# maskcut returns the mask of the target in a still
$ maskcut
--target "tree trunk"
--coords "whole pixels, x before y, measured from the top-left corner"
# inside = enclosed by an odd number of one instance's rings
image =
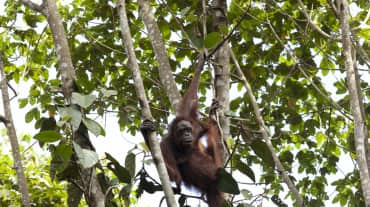
[[[359,76],[355,74],[358,72],[355,69],[354,64],[352,57],[352,52],[350,34],[349,19],[349,8],[347,0],[337,0],[341,14],[340,17],[342,36],[343,51],[345,60],[345,68],[347,72],[347,81],[350,99],[351,110],[353,115],[354,123],[354,134],[356,153],[356,159],[358,163],[362,189],[363,194],[366,206],[370,207],[370,181],[369,170],[367,161],[366,156],[366,145],[368,137],[368,128],[367,130],[365,115],[362,109],[363,107],[363,103],[361,93],[359,86]]]
[[[1,76],[0,85],[2,94],[4,110],[5,117],[3,121],[7,129],[8,135],[10,141],[14,162],[14,168],[16,172],[19,189],[21,196],[21,200],[22,206],[26,207],[30,207],[31,205],[27,183],[26,177],[23,170],[21,155],[19,150],[19,146],[13,120],[11,111],[9,95],[8,91],[7,80],[4,70],[4,63],[1,50],[0,53],[0,70]]]
[[[162,84],[170,100],[172,107],[176,112],[177,106],[180,101],[181,97],[173,77],[171,68],[161,33],[154,17],[152,13],[150,5],[148,0],[138,0],[140,8],[140,14],[146,27],[158,64],[159,76]]]
[[[71,104],[71,97],[72,93],[75,89],[74,83],[76,79],[68,44],[64,29],[56,4],[53,0],[44,0],[41,6],[26,0],[21,0],[22,3],[46,16],[49,25],[52,33],[56,53],[58,60],[59,70],[62,81],[62,86],[66,104]],[[82,166],[78,165],[80,173],[80,178],[76,182],[82,185],[84,195],[87,202],[90,207],[105,207],[105,197],[102,191],[97,178],[95,167],[85,169]],[[95,151],[89,139],[86,127],[81,124],[79,128],[74,130],[73,137],[72,139],[83,148]]]
[[[145,94],[145,91],[138,64],[133,45],[127,18],[125,3],[125,0],[118,0],[118,11],[120,18],[120,24],[122,37],[125,47],[126,52],[128,56],[128,61],[129,67],[133,73],[135,89],[139,100],[140,105],[142,109],[142,115],[144,119],[148,119],[153,120],[152,116],[147,98]],[[166,199],[167,206],[173,207],[177,206],[169,177],[166,168],[162,155],[160,147],[158,142],[156,133],[152,132],[149,136],[149,143],[152,155],[156,165],[157,169],[164,191]]]
[[[62,86],[67,105],[70,104],[72,93],[75,89],[74,83],[75,79],[75,72],[73,66],[68,44],[63,25],[56,5],[54,0],[47,0],[47,9],[46,16],[52,32],[56,52],[59,63],[59,68],[62,80]],[[95,167],[89,168],[84,168],[79,165],[80,170],[81,172],[80,179],[83,187],[85,199],[90,207],[105,207],[105,197],[103,193],[99,184],[95,169]],[[95,151],[91,144],[85,127],[81,126],[82,123],[77,131],[76,129],[73,135],[73,140],[77,143],[83,148]]]
[[[216,97],[221,107],[219,118],[222,131],[222,140],[218,143],[223,146],[223,157],[226,161],[228,155],[223,144],[223,140],[230,137],[230,119],[226,116],[230,109],[229,106],[229,100],[230,78],[230,55],[229,50],[228,41],[225,42],[218,50],[215,55],[215,59],[216,64],[214,65],[215,75],[215,89]],[[227,27],[227,15],[226,17],[227,9],[227,4],[226,0],[212,0],[212,12],[213,26],[215,31],[219,31],[219,28],[223,26]]]

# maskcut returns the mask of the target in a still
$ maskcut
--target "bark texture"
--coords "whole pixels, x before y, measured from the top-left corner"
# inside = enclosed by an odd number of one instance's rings
[[[21,196],[21,200],[22,206],[26,207],[30,207],[31,205],[27,183],[27,180],[23,168],[21,154],[19,150],[19,145],[14,124],[11,111],[10,102],[7,83],[7,79],[4,70],[4,63],[1,50],[0,53],[0,69],[1,77],[0,84],[2,95],[4,110],[5,118],[4,123],[7,129],[8,136],[10,141],[14,163],[14,168],[16,172],[18,185],[19,185],[19,189]]]
[[[52,32],[56,52],[59,64],[59,70],[61,75],[62,81],[62,85],[63,91],[67,104],[70,104],[72,93],[75,89],[74,83],[75,79],[75,72],[73,66],[68,44],[63,25],[56,6],[54,0],[46,0],[47,9],[46,16]],[[84,168],[81,166],[79,166],[81,172],[80,176],[80,180],[83,187],[85,199],[90,207],[105,207],[105,196],[100,187],[96,173],[95,167],[89,168]],[[73,140],[74,140],[84,148],[95,151],[95,149],[91,146],[89,138],[87,133],[84,133],[87,128],[79,126],[81,127],[73,133]]]
[[[354,123],[354,134],[356,153],[356,159],[359,167],[359,171],[361,180],[361,185],[364,198],[366,206],[370,207],[370,181],[369,170],[367,161],[366,156],[366,148],[368,136],[368,132],[365,115],[363,110],[363,104],[361,92],[359,86],[360,79],[354,66],[355,64],[352,57],[352,51],[350,35],[349,16],[349,8],[347,0],[337,0],[337,5],[339,5],[340,14],[340,20],[342,35],[343,52],[345,60],[344,65],[347,72],[347,81],[350,99],[351,111],[353,115]]]
[[[44,0],[40,6],[26,0],[22,0],[21,2],[46,16],[49,25],[52,33],[55,49],[57,55],[59,70],[62,81],[62,86],[66,104],[70,104],[72,93],[75,89],[74,83],[75,79],[75,72],[73,66],[66,35],[64,29],[56,4],[53,0]],[[81,166],[78,167],[81,169],[75,169],[80,171],[80,177],[77,182],[80,184],[84,192],[85,199],[90,207],[104,207],[105,198],[98,181],[95,170],[95,167],[85,169]],[[91,144],[85,127],[81,125],[79,129],[74,129],[73,139],[76,143],[80,144],[82,148],[90,149],[95,151]]]
[[[251,101],[257,121],[259,125],[263,138],[273,158],[275,165],[277,169],[280,173],[284,181],[295,198],[297,203],[299,207],[304,207],[304,204],[303,199],[299,193],[298,189],[296,188],[294,184],[289,177],[281,162],[280,161],[269,137],[269,131],[265,124],[261,114],[260,109],[258,105],[255,97],[253,94],[252,89],[249,83],[243,73],[236,58],[231,49],[230,48],[230,53],[237,70],[238,77],[242,80],[243,84],[247,91],[247,93]]]
[[[216,97],[221,107],[219,115],[219,119],[222,133],[222,139],[219,144],[223,146],[223,156],[225,161],[228,155],[223,144],[223,140],[230,137],[230,119],[226,116],[230,109],[229,104],[230,75],[230,55],[229,50],[228,41],[225,41],[223,45],[219,48],[215,55],[215,60],[216,64],[214,64],[215,78],[214,82]],[[219,28],[223,26],[227,28],[227,18],[226,14],[227,10],[227,4],[226,0],[213,0],[211,10],[212,8],[212,12],[213,26],[215,31],[219,31]]]
[[[142,110],[142,115],[144,119],[148,119],[153,120],[148,101],[146,96],[144,87],[136,57],[133,46],[132,39],[127,17],[126,11],[125,0],[118,0],[118,11],[120,18],[120,24],[122,37],[126,52],[128,56],[128,66],[133,74],[135,90],[141,106]],[[160,147],[158,142],[156,132],[149,133],[149,143],[151,150],[152,155],[156,165],[160,180],[162,184],[166,199],[167,206],[173,207],[177,206],[171,184],[162,155]]]
[[[180,102],[181,96],[178,90],[172,74],[171,66],[170,65],[166,50],[161,33],[154,17],[151,10],[150,4],[148,0],[138,0],[140,8],[140,14],[146,27],[158,64],[159,75],[162,84],[170,100],[173,109],[176,110],[179,102]]]

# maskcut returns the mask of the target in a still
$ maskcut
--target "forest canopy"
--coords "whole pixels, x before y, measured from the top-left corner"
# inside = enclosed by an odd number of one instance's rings
[[[176,108],[194,75],[197,59],[204,51],[207,55],[205,68],[200,77],[198,94],[200,117],[205,119],[214,98],[221,104],[218,110],[218,123],[222,133],[224,171],[220,171],[219,188],[228,193],[226,206],[357,206],[370,205],[368,125],[370,118],[370,58],[370,5],[368,1],[326,0],[300,0],[294,1],[262,0],[253,1],[233,0],[139,1],[112,0],[39,1],[23,0],[2,0],[0,12],[0,39],[1,105],[4,109],[0,114],[1,128],[6,128],[8,142],[1,141],[0,175],[9,173],[9,179],[0,178],[0,206],[49,206],[51,202],[71,206],[166,206],[205,206],[205,196],[181,193],[174,196],[158,145],[159,139],[168,133],[167,126],[176,115]],[[151,153],[145,144],[139,128],[144,119],[152,119],[155,125],[155,133],[150,137]],[[31,137],[31,149],[22,148],[26,142],[21,141],[21,133]],[[121,146],[116,144],[115,139],[123,134],[126,138]],[[44,205],[38,200],[40,192],[46,192]],[[12,156],[4,155],[2,148],[12,148]],[[4,199],[10,195],[17,196],[15,200]],[[153,193],[161,199],[152,200]],[[41,163],[38,156],[47,157]],[[119,150],[122,156],[113,156]]]

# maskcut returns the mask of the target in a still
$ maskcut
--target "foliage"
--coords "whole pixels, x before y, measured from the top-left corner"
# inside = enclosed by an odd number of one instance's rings
[[[201,1],[163,1],[151,1],[164,40],[176,82],[182,91],[187,88],[189,81],[186,77],[191,76],[198,49],[204,46],[208,48],[214,47],[236,24],[241,21],[230,38],[230,45],[246,77],[251,84],[264,120],[271,131],[271,138],[280,159],[305,200],[307,206],[322,206],[336,203],[342,206],[362,206],[362,199],[357,166],[345,166],[345,174],[341,174],[343,160],[354,159],[353,124],[348,118],[350,107],[343,67],[342,47],[340,42],[326,38],[310,27],[297,1],[253,1],[231,0],[227,13],[230,26],[219,33],[212,31],[211,19],[207,18],[207,36],[202,38]],[[0,47],[5,57],[5,68],[9,78],[16,83],[28,81],[31,85],[27,97],[18,101],[20,108],[30,108],[24,119],[29,123],[35,121],[40,132],[33,137],[42,144],[46,144],[53,158],[51,173],[53,178],[56,173],[61,178],[67,173],[73,145],[69,140],[71,132],[66,123],[71,120],[75,130],[83,122],[89,131],[96,136],[104,136],[109,127],[104,128],[89,115],[93,113],[102,116],[112,112],[117,115],[120,128],[133,135],[137,135],[138,127],[141,122],[140,109],[120,37],[119,22],[115,1],[103,0],[96,1],[82,0],[72,1],[67,5],[60,3],[59,9],[65,23],[65,27],[78,80],[76,81],[78,92],[73,95],[73,102],[79,105],[88,115],[83,115],[77,110],[64,104],[63,98],[59,90],[60,78],[56,68],[58,64],[55,58],[52,38],[44,17],[21,5],[18,1],[8,0],[6,4],[5,15],[0,15]],[[237,179],[243,200],[233,205],[252,205],[267,200],[281,206],[291,202],[291,194],[286,191],[265,144],[261,139],[250,102],[232,64],[232,94],[230,102],[231,134],[227,141],[232,149],[231,170],[242,174]],[[173,112],[158,77],[158,67],[153,50],[138,12],[138,6],[135,1],[128,1],[127,6],[131,31],[137,57],[154,118],[158,124],[159,134],[163,136],[169,119]],[[150,193],[161,190],[161,186],[144,170],[150,165],[147,156],[142,157],[141,170],[134,167],[142,148],[138,148],[127,154],[125,166],[108,154],[104,167],[112,171],[101,176],[101,180],[107,187],[116,201],[113,205],[128,204],[145,191]],[[303,1],[312,19],[320,29],[335,37],[340,37],[339,22],[327,1],[318,0],[314,1]],[[369,53],[369,27],[360,27],[370,7],[367,1],[353,1],[351,25],[355,29],[354,34],[365,53]],[[202,74],[200,88],[200,108],[204,111],[211,98],[209,94],[213,80],[210,71]],[[361,87],[364,97],[368,124],[370,120],[370,93],[368,81],[361,81]],[[17,198],[16,188],[10,179],[0,179],[6,181],[4,190],[11,195],[3,198]],[[360,70],[369,66],[369,61],[358,50],[356,58]],[[89,151],[78,153],[90,155],[84,165],[91,166],[97,162],[97,156]],[[32,164],[32,159],[27,159],[26,166],[36,171],[43,168]],[[65,197],[58,191],[42,191],[47,199],[53,193]],[[0,161],[7,165],[12,161],[6,156]],[[262,194],[254,194],[255,185],[262,189]],[[337,109],[328,97],[333,99],[342,107]],[[3,170],[14,176],[14,172],[2,166]],[[32,181],[36,187],[45,183]],[[254,186],[242,185],[250,180]],[[118,185],[118,192],[109,187]],[[15,26],[22,23],[23,27]]]
[[[49,172],[49,163],[47,157],[38,155],[31,147],[22,155],[24,155],[23,159],[28,161],[24,163],[25,171],[31,196],[32,206],[39,207],[45,207],[52,206],[61,207],[66,206],[66,202],[67,194],[65,188],[65,183],[58,183],[50,179]],[[1,139],[0,146],[0,206],[21,206],[20,199],[20,195],[18,191],[18,186],[16,182],[16,175],[13,166],[13,162],[9,148],[9,143]],[[26,142],[22,143],[29,145],[30,137],[25,134],[24,138]],[[25,150],[22,146],[21,151]]]

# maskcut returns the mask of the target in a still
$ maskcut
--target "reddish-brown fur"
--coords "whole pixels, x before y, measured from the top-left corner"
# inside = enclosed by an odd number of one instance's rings
[[[178,107],[175,120],[170,125],[168,131],[168,136],[160,142],[161,149],[170,179],[176,183],[179,190],[182,181],[187,185],[193,185],[206,195],[209,207],[221,207],[223,202],[223,197],[221,193],[217,188],[217,170],[223,166],[222,162],[221,151],[218,142],[220,138],[220,134],[217,123],[211,117],[207,120],[203,121],[198,118],[198,99],[197,95],[199,78],[205,62],[205,55],[203,52],[198,61],[198,65],[193,78],[187,91],[184,95]],[[154,130],[154,126],[151,121],[147,120],[142,123],[141,129],[146,142],[148,141],[148,131]],[[200,140],[203,136],[207,136],[207,148],[203,146]],[[181,122],[183,130],[186,125],[187,132],[177,130]]]
[[[216,139],[219,139],[219,133],[217,125],[214,120],[210,120],[198,123],[202,126],[203,131],[196,137],[192,148],[190,151],[177,147],[174,141],[176,138],[171,131],[174,131],[177,123],[182,120],[186,119],[182,117],[177,117],[171,124],[169,134],[161,143],[161,148],[170,178],[171,180],[176,182],[177,186],[179,187],[182,180],[187,185],[194,185],[207,195],[207,201],[210,207],[221,207],[223,200],[222,194],[217,189],[217,180],[216,173],[218,169],[222,167],[221,153]],[[207,135],[207,149],[200,143],[200,139],[203,135]]]
[[[176,118],[170,125],[168,136],[161,143],[161,148],[171,181],[175,181],[178,187],[183,180],[186,185],[194,185],[206,194],[207,200],[209,207],[221,207],[223,202],[223,196],[217,189],[217,180],[216,173],[218,169],[222,167],[221,149],[217,143],[220,138],[218,126],[214,120],[210,119],[206,121],[203,121],[198,118],[198,99],[197,94],[199,78],[205,61],[205,54],[200,54],[203,56],[199,57],[197,69],[193,79],[188,89],[179,105]],[[194,140],[193,145],[191,150],[186,149],[182,149],[175,145],[175,140],[179,138],[175,136],[175,132],[178,122],[182,120],[186,120],[190,122],[193,128],[192,134]],[[207,138],[207,149],[200,142],[200,138],[205,135]]]

